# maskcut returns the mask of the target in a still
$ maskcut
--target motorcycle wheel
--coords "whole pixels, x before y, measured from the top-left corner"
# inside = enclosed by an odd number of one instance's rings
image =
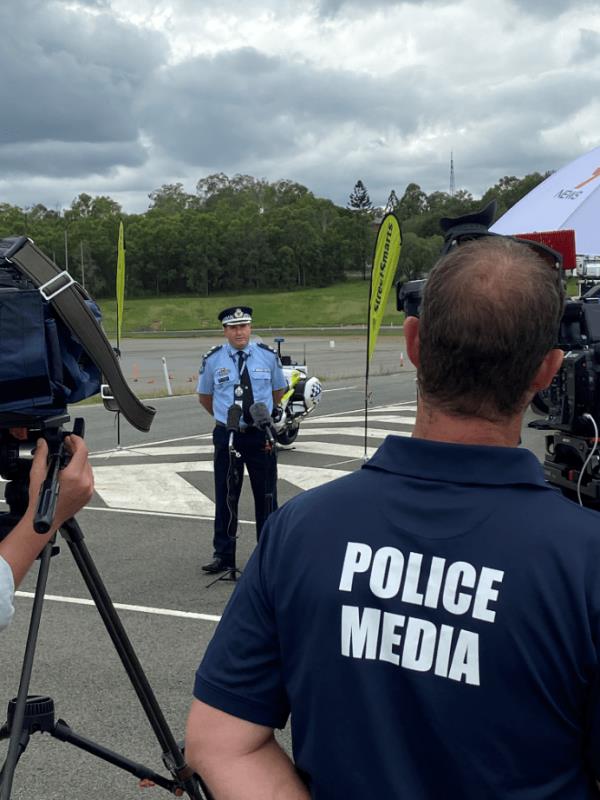
[[[296,439],[298,435],[299,431],[299,422],[294,424],[286,427],[276,435],[277,442],[283,446],[291,445]]]

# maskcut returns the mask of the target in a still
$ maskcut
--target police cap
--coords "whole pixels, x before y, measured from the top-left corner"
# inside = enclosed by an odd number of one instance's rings
[[[252,308],[245,306],[238,306],[225,309],[219,313],[218,318],[224,326],[229,326],[243,324],[248,324],[252,322]]]

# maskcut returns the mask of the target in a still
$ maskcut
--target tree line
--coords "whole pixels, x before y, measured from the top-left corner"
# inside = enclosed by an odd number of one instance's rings
[[[500,217],[511,207],[551,174],[534,172],[523,177],[505,176],[483,194],[481,198],[474,198],[470,192],[461,189],[453,193],[438,191],[426,194],[417,183],[409,183],[400,199],[392,188],[383,211],[392,211],[400,221],[402,232],[402,247],[398,271],[402,280],[411,280],[424,276],[434,264],[439,255],[443,242],[439,221],[444,217],[453,218],[479,210],[493,200],[497,203],[496,218]],[[374,209],[364,184],[359,180],[349,198],[349,206],[360,213],[373,214]]]
[[[195,194],[186,193],[181,183],[163,185],[149,195],[150,207],[142,214],[124,214],[119,204],[107,196],[79,195],[65,211],[50,210],[40,203],[26,209],[0,202],[0,238],[25,234],[60,266],[65,268],[96,297],[114,295],[118,229],[121,219],[125,229],[128,297],[177,294],[204,295],[232,291],[263,291],[325,286],[343,280],[350,272],[367,278],[378,221],[384,210],[394,211],[402,224],[403,242],[399,271],[408,279],[427,272],[440,251],[439,218],[471,212],[495,196],[501,214],[547,176],[535,173],[522,179],[506,176],[477,200],[463,189],[452,195],[440,191],[427,194],[415,183],[408,184],[400,200],[392,189],[386,209],[374,208],[362,180],[356,183],[345,208],[313,195],[306,187],[286,179],[270,183],[247,175],[232,176],[217,173],[198,180]]]

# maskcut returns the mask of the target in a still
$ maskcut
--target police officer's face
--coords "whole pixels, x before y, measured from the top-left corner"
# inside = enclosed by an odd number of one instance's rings
[[[247,323],[243,324],[224,326],[224,334],[231,346],[237,349],[243,349],[247,346],[250,339],[251,331],[251,325]]]

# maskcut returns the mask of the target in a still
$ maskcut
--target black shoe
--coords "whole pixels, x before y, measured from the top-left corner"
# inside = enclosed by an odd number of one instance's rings
[[[202,566],[201,568],[205,573],[214,574],[227,571],[235,568],[233,563],[231,560],[216,556],[214,560],[207,564]]]

